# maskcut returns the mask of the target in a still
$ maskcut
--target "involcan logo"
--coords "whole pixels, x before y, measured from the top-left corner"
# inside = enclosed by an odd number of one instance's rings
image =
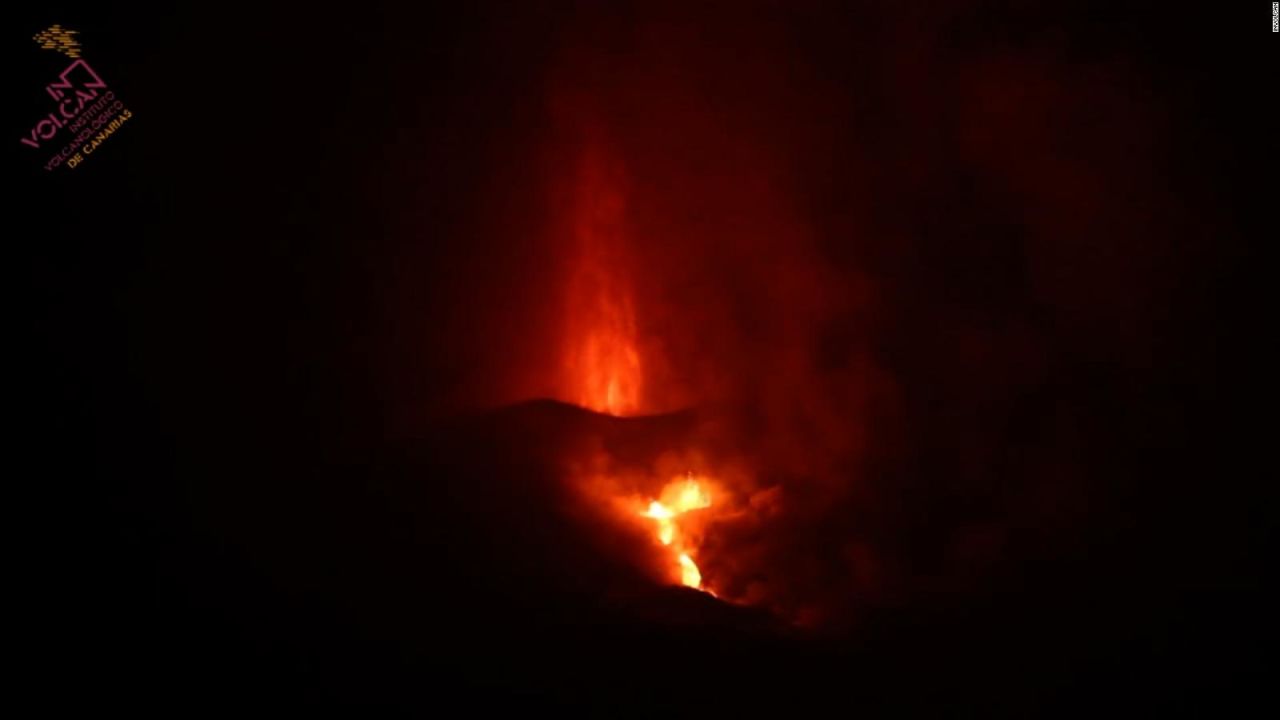
[[[73,60],[45,89],[50,100],[48,112],[33,123],[27,134],[19,139],[20,143],[39,153],[46,171],[53,171],[61,167],[72,169],[83,163],[125,123],[134,115],[115,94],[98,72],[80,55],[80,45],[70,38],[74,33],[56,25],[34,36],[44,49],[56,49]]]

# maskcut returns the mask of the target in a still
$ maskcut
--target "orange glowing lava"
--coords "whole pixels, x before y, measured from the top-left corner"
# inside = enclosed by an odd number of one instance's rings
[[[690,472],[684,479],[673,482],[664,487],[659,500],[653,500],[641,515],[655,521],[658,540],[665,546],[672,548],[680,574],[682,584],[697,589],[702,589],[701,572],[691,556],[691,541],[681,530],[679,519],[681,515],[690,511],[710,507],[711,499],[705,487]]]

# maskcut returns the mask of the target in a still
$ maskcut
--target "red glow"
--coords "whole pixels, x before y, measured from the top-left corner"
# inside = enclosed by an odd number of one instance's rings
[[[639,346],[633,293],[625,255],[625,205],[620,166],[603,152],[599,145],[592,145],[583,153],[574,189],[572,233],[575,256],[572,262],[566,304],[566,341],[564,367],[570,395],[579,405],[613,415],[635,414],[641,410],[643,369]]]
[[[553,396],[597,412],[615,416],[654,415],[654,423],[629,425],[624,443],[576,451],[602,456],[598,467],[580,468],[576,479],[588,506],[606,518],[605,527],[639,541],[636,563],[657,581],[694,587],[731,602],[770,606],[794,616],[792,577],[805,577],[805,564],[792,562],[778,528],[785,523],[779,477],[823,487],[810,492],[839,500],[840,482],[831,470],[855,453],[861,426],[850,421],[861,409],[861,378],[842,337],[826,343],[825,323],[850,309],[845,284],[832,282],[796,198],[790,148],[806,146],[803,133],[780,140],[769,118],[728,116],[691,83],[686,70],[714,60],[676,39],[660,42],[643,67],[584,48],[572,53],[549,98],[556,131],[548,148],[556,297]],[[710,503],[677,512],[665,488],[684,480],[692,468]],[[751,94],[772,87],[782,108],[794,99],[767,65],[752,68]],[[674,430],[664,414],[686,410],[697,427]],[[592,464],[594,457],[567,457],[570,465]],[[736,57],[729,78],[742,75]]]
[[[633,280],[634,270],[628,262],[626,212],[622,167],[598,141],[584,149],[573,188],[571,233],[574,252],[570,265],[566,310],[565,369],[568,392],[579,405],[614,416],[633,415],[641,411],[644,374],[637,325]],[[707,482],[688,473],[666,484],[655,499],[612,493],[612,502],[624,505],[626,515],[651,520],[653,536],[661,546],[661,562],[669,581],[702,590],[703,576],[694,558],[697,549],[694,536],[686,530],[687,514],[710,507],[712,502]]]

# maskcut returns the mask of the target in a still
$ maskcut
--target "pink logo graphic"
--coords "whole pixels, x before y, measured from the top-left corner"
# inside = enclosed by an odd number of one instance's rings
[[[105,89],[106,84],[94,70],[82,59],[77,59],[61,73],[57,81],[49,84],[46,88],[47,93],[57,102],[56,112],[51,112],[33,127],[28,137],[20,138],[21,142],[34,148],[39,148],[42,141],[52,139],[62,127],[77,117],[86,105],[98,99],[99,95],[98,90]]]

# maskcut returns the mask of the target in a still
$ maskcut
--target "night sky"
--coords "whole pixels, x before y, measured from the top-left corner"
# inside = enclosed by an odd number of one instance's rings
[[[17,272],[17,448],[8,477],[17,532],[20,680],[46,707],[133,708],[166,713],[212,708],[488,709],[708,713],[896,713],[1227,712],[1261,681],[1259,614],[1267,466],[1255,338],[1262,337],[1253,213],[1274,187],[1274,126],[1259,109],[1274,55],[1261,49],[1267,14],[1144,3],[946,2],[910,9],[890,3],[486,3],[121,10],[43,6],[5,23],[10,68],[6,165],[20,194],[5,207]],[[621,420],[578,409],[558,373],[575,203],[583,193],[578,157],[618,163],[627,212],[625,274],[649,368],[642,419]],[[705,575],[734,604],[651,581],[648,556],[582,504],[563,468],[596,452],[643,464],[676,447],[694,448],[746,477],[754,514],[727,522],[699,558]],[[53,106],[43,89],[71,60],[30,40],[53,22],[77,31],[83,54],[133,116],[79,166],[45,171],[40,151],[18,143]]]

